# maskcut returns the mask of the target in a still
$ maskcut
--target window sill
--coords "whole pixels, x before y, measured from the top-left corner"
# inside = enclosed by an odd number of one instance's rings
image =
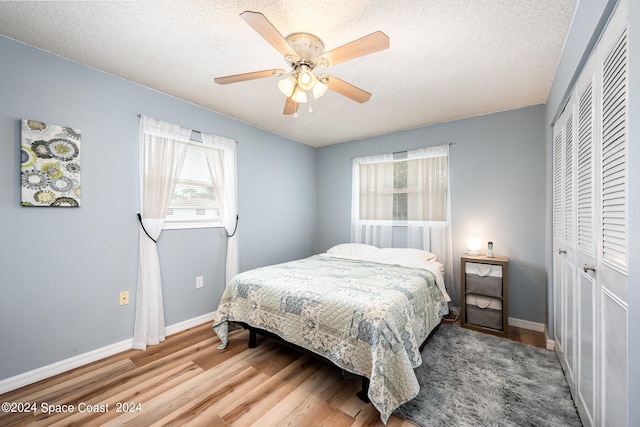
[[[180,222],[176,221],[174,222],[165,222],[163,226],[163,230],[173,230],[186,229],[209,228],[221,228],[225,226],[220,222],[211,221],[205,222]]]

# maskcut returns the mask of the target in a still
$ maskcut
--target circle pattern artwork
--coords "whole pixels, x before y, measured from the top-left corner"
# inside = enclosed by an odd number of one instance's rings
[[[81,130],[69,127],[50,124],[34,120],[22,119],[21,168],[22,206],[79,207],[81,203],[80,173],[81,169]]]

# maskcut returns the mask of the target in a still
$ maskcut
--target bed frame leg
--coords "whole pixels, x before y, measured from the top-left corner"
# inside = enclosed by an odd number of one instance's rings
[[[254,330],[250,329],[249,332],[249,338],[248,347],[251,348],[256,348],[258,344],[257,339],[256,333]]]
[[[364,402],[369,404],[370,400],[368,397],[368,392],[370,380],[362,375],[362,390],[355,394]]]

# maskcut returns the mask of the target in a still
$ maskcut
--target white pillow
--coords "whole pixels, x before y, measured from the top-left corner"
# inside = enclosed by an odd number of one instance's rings
[[[380,250],[378,247],[370,245],[365,244],[353,243],[346,243],[340,244],[334,246],[327,251],[328,254],[339,255],[361,255],[370,254],[376,252]]]
[[[378,251],[377,255],[381,257],[388,257],[392,259],[403,258],[409,260],[415,260],[428,262],[436,260],[436,255],[432,253],[423,250],[412,248],[383,248]]]

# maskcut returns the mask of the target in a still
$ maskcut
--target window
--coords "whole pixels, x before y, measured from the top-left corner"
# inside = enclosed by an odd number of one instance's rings
[[[421,249],[434,253],[439,261],[445,265],[445,281],[448,285],[449,292],[455,293],[456,289],[453,285],[453,264],[452,247],[449,172],[449,144],[408,151],[401,155],[385,154],[354,158],[352,165],[352,186],[351,241],[383,247],[390,247],[397,245]]]
[[[397,161],[393,163],[394,182],[393,189],[393,202],[392,219],[398,221],[406,221],[408,218],[408,212],[407,208],[408,200],[407,173],[407,161]]]
[[[184,162],[171,196],[165,220],[165,228],[181,228],[215,226],[220,226],[221,218],[221,211],[216,194],[215,186],[212,181],[207,159],[207,151],[216,149],[200,143],[185,143]]]
[[[396,225],[406,225],[409,221],[428,222],[436,222],[447,221],[448,173],[448,155],[435,155],[434,156],[397,160],[390,158],[381,161],[365,162],[356,162],[353,167],[358,169],[358,217],[359,221],[387,222],[391,221]]]
[[[142,199],[143,217],[148,220],[152,219],[161,220],[163,229],[197,228],[231,226],[232,231],[235,217],[235,141],[222,137],[192,131],[170,123],[155,120],[147,117],[141,121]]]

